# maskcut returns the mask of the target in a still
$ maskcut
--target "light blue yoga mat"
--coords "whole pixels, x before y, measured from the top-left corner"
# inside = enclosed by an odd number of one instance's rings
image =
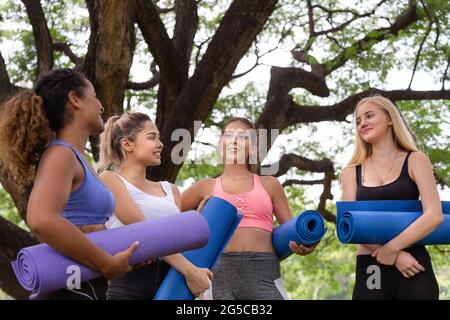
[[[383,244],[393,239],[417,219],[422,213],[422,206],[420,201],[391,201],[365,201],[343,202],[337,202],[337,232],[339,240],[343,243],[366,244]],[[450,244],[450,201],[441,202],[444,215],[444,222],[430,234],[413,245]]]
[[[218,197],[212,197],[206,203],[201,213],[209,225],[210,233],[210,237],[207,245],[200,249],[184,252],[183,255],[197,267],[204,268],[213,269],[216,262],[219,258],[228,242],[242,219],[242,214],[237,213],[237,209],[230,203]],[[154,297],[154,300],[193,300],[194,298],[187,285],[184,276],[175,269],[171,268],[164,279]]]
[[[280,261],[285,259],[294,253],[289,249],[289,242],[291,240],[303,245],[311,245],[321,240],[326,232],[324,221],[320,213],[314,210],[308,210],[275,228],[273,231],[272,240],[273,246]]]
[[[128,261],[133,265],[163,256],[202,247],[207,243],[210,235],[208,225],[205,219],[196,210],[184,213],[173,215],[153,221],[146,221],[108,230],[89,233],[85,235],[104,250],[112,255],[125,250],[134,242],[138,240],[140,244]],[[65,256],[46,244],[40,244],[22,249],[17,256],[17,260],[11,263],[19,283],[27,290],[31,292],[30,300],[36,298],[47,293],[53,292],[67,287],[67,279],[71,275],[67,270],[73,270],[73,266],[79,266],[81,282],[87,281],[101,276],[100,272],[85,266]]]

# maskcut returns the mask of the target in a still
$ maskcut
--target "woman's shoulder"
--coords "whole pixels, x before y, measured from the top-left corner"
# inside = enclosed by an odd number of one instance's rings
[[[185,190],[182,192],[187,195],[188,194],[192,195],[193,194],[197,194],[203,196],[207,194],[209,194],[213,191],[215,187],[216,179],[212,178],[205,178],[196,182]]]
[[[429,158],[427,154],[421,151],[411,151],[410,154],[410,159],[414,159],[419,161],[428,160],[429,160]]]
[[[180,193],[179,188],[176,184],[166,181],[160,181],[160,182],[163,186],[164,184],[168,186],[171,190],[173,195],[179,195]]]
[[[39,164],[41,165],[45,163],[56,164],[63,167],[72,166],[76,164],[77,158],[74,152],[70,148],[60,145],[52,145],[47,147],[43,153],[40,159]]]
[[[104,171],[102,171],[99,175],[100,178],[102,179],[114,181],[119,181],[120,178],[117,175],[117,174],[112,171],[106,170]]]
[[[258,176],[261,182],[265,187],[266,185],[270,187],[271,186],[280,186],[281,184],[277,178],[272,176]]]
[[[267,192],[271,195],[276,194],[277,191],[283,190],[283,187],[281,183],[276,177],[270,176],[258,176],[260,180],[261,184]]]
[[[125,180],[120,178],[117,174],[112,171],[106,170],[100,173],[98,177],[104,183],[111,188],[112,187],[118,187],[122,188],[122,187],[126,189]]]
[[[354,165],[350,165],[352,166],[346,166],[342,169],[341,176],[342,179],[349,177],[350,178],[354,178],[356,174],[356,166]]]
[[[215,186],[216,180],[215,178],[204,178],[195,183],[193,186],[197,186],[199,188],[205,188],[209,189],[212,185],[213,188],[214,184]]]
[[[431,163],[428,155],[425,153],[421,151],[414,151],[410,153],[408,162],[409,166],[410,166],[413,168],[417,166],[419,167],[427,165],[431,165]]]

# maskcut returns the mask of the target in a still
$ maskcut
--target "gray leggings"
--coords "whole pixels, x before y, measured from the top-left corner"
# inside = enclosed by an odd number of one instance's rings
[[[213,271],[214,275],[212,283],[212,298],[215,300],[288,300],[287,296],[281,284],[279,259],[273,254],[262,252],[233,252],[229,253],[223,253],[216,265]]]

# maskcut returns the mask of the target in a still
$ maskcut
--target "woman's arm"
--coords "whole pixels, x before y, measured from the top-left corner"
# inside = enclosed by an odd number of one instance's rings
[[[398,252],[423,238],[429,234],[443,222],[443,215],[439,195],[437,191],[436,184],[434,177],[431,163],[428,157],[424,154],[420,152],[414,152],[410,155],[409,162],[409,166],[411,174],[419,189],[423,210],[423,214],[395,238],[390,241],[373,253],[379,262],[385,264],[392,265]]]
[[[195,209],[197,209],[199,205],[205,197],[207,197],[213,192],[215,180],[213,179],[204,179],[199,181],[184,191],[181,195],[181,211],[185,211]]]
[[[131,270],[127,260],[139,243],[132,244],[128,250],[112,256],[93,243],[73,224],[60,215],[67,203],[71,190],[77,166],[77,159],[69,149],[62,147],[54,146],[47,150],[42,157],[37,172],[34,186],[30,196],[27,214],[27,222],[31,230],[37,237],[65,255],[87,266],[98,270],[110,279],[121,275]]]
[[[175,204],[180,211],[182,211],[181,195],[179,190],[177,186],[175,184],[171,184],[171,188],[174,199]]]
[[[260,179],[263,186],[270,196],[272,201],[274,214],[279,224],[282,224],[289,220],[293,218],[293,216],[289,207],[288,201],[286,195],[282,186],[278,179],[274,177],[270,176],[261,176]]]
[[[356,171],[355,167],[347,167],[343,169],[341,176],[342,199],[342,201],[356,201],[356,193],[357,189],[356,176]],[[364,247],[373,252],[381,245],[362,244],[360,245]]]
[[[283,187],[276,177],[268,176],[261,176],[260,179],[263,186],[270,196],[272,201],[274,214],[279,224],[282,224],[293,218],[291,211],[289,207],[288,201],[285,193]],[[302,255],[306,255],[312,252],[318,244],[316,244],[309,246],[300,245],[293,241],[291,241],[289,245],[290,249],[297,254]]]
[[[144,221],[145,217],[132,198],[129,193],[123,181],[111,171],[104,171],[98,176],[106,186],[108,186],[113,193],[116,200],[116,205],[115,214],[122,224],[126,225],[138,222]]]
[[[198,268],[194,265],[181,254],[176,254],[168,256],[161,258],[180,272],[186,279],[187,284],[190,290],[194,296],[197,296],[209,288],[209,281],[213,276],[212,272],[208,269],[204,268]],[[171,183],[172,192],[176,206],[182,211],[181,195],[177,186]]]
[[[189,289],[195,297],[207,290],[210,286],[210,281],[213,277],[213,273],[209,269],[205,268],[199,268],[194,265],[181,254],[175,254],[161,258],[181,273],[185,278]]]

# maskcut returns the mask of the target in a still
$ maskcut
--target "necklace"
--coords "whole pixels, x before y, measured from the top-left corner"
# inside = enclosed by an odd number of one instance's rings
[[[397,160],[398,154],[399,152],[397,151],[395,156],[394,159],[393,159],[389,169],[384,175],[385,176],[381,177],[380,176],[377,169],[376,169],[374,164],[373,161],[372,157],[370,158],[370,162],[377,176],[380,180],[381,181],[381,185],[384,185],[385,183],[385,178],[388,176],[392,169],[394,165],[396,158]]]

